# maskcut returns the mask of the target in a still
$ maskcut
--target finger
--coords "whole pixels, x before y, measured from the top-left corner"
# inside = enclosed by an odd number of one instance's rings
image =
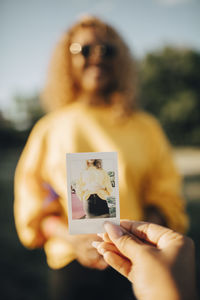
[[[103,259],[101,260],[100,260],[97,262],[93,263],[91,267],[99,270],[103,270],[107,268],[108,267],[108,263]]]
[[[77,261],[82,265],[86,267],[93,268],[101,270],[103,270],[108,267],[108,264],[107,264],[102,256],[99,256],[99,258],[93,259],[90,257],[89,258],[83,257],[77,257]]]
[[[111,240],[122,254],[123,255],[127,257],[131,260],[133,259],[133,255],[137,255],[138,251],[140,251],[142,242],[140,241],[133,235],[128,234],[126,230],[125,230],[121,227],[110,222],[105,222],[105,226],[104,224],[105,229],[109,236],[109,237]]]
[[[96,258],[96,260],[92,262],[90,266],[93,268],[100,269],[98,270],[103,270],[108,267],[108,264],[107,263],[102,256],[99,256],[97,260]]]
[[[127,277],[128,277],[129,274],[132,266],[132,263],[128,260],[126,258],[122,257],[116,253],[110,251],[106,251],[103,256],[105,261],[112,267],[124,276]]]
[[[101,257],[101,256],[98,252],[96,248],[95,250],[92,246],[91,248],[87,250],[87,258],[88,256],[90,260],[94,260],[95,261],[100,259]]]
[[[104,233],[100,233],[96,234],[100,237],[101,237],[101,239],[105,242],[111,243],[112,242],[109,237],[107,233],[108,232]]]
[[[111,243],[103,242],[94,242],[93,241],[92,246],[96,248],[98,252],[102,255],[106,252],[109,251],[114,252],[120,255],[120,253],[116,246],[112,243],[111,245]]]
[[[125,221],[121,221],[120,225],[126,230],[132,233],[141,239],[151,243],[155,245],[159,248],[162,249],[168,245],[170,241],[175,239],[175,238],[179,236],[183,236],[179,234],[170,229],[156,224],[145,222],[134,221],[130,221],[124,220]]]

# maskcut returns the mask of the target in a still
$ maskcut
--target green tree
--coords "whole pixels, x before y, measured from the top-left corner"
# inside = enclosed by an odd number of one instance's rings
[[[200,71],[200,53],[187,49],[180,49],[171,47],[167,47],[160,51],[156,51],[147,55],[143,60],[140,65],[141,92],[140,90],[141,101],[143,108],[156,116],[160,121],[171,141],[175,145],[200,145]]]
[[[37,94],[30,96],[26,96],[23,94],[17,94],[13,99],[13,101],[8,111],[3,113],[0,110],[0,133],[1,147],[14,146],[19,146],[24,144],[32,127],[35,123],[43,114],[41,107],[40,108],[39,98]]]
[[[20,130],[30,130],[32,127],[36,122],[43,114],[42,108],[41,107],[38,93],[36,93],[30,96],[27,96],[23,94],[17,94],[13,99],[13,103],[10,117],[13,122],[15,127]]]

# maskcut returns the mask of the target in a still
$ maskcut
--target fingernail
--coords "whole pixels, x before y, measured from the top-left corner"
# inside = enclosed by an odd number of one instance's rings
[[[98,236],[103,239],[104,233],[97,233]]]
[[[94,241],[93,240],[92,245],[94,248],[98,248],[98,247],[101,243],[102,242]]]
[[[98,251],[100,254],[105,255],[103,254],[107,251],[103,248],[99,248]]]
[[[115,225],[109,222],[105,222],[104,225],[104,227],[111,238],[113,237],[114,239],[118,239],[120,237],[124,234],[121,228],[119,227],[121,226]]]

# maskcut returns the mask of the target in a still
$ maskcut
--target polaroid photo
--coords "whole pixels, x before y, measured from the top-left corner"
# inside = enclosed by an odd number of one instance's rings
[[[119,225],[120,223],[119,195],[118,180],[118,175],[117,152],[93,152],[89,153],[67,153],[67,181],[68,203],[68,216],[69,234],[79,234],[100,233],[105,232],[103,225],[103,223],[107,220]]]

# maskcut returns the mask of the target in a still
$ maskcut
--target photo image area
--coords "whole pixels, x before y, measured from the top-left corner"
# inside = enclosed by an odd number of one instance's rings
[[[78,219],[95,218],[109,218],[116,217],[116,208],[115,185],[115,173],[112,159],[89,159],[87,160],[74,160],[71,164],[71,191],[72,213],[72,220]]]

